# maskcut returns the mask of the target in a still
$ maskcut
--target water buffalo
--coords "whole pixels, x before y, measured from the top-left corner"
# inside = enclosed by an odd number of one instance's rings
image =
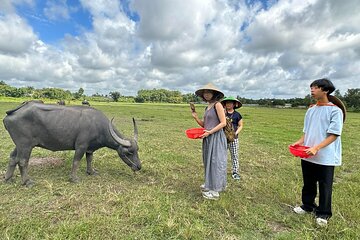
[[[20,170],[23,185],[31,186],[32,182],[28,175],[28,163],[33,147],[39,147],[54,151],[75,150],[70,177],[70,181],[78,182],[77,171],[81,159],[86,153],[87,167],[87,173],[91,175],[95,173],[92,164],[93,152],[100,148],[105,147],[116,150],[119,156],[132,170],[137,171],[141,169],[141,164],[138,154],[138,147],[137,142],[138,134],[137,125],[133,118],[134,130],[134,139],[127,139],[115,129],[112,123],[102,112],[91,107],[83,106],[66,106],[51,104],[45,104],[29,101],[12,110],[6,111],[7,115],[3,121],[4,125],[16,146],[11,153],[8,167],[5,177],[5,181],[9,181],[12,177],[17,164]]]
[[[56,103],[59,105],[66,105],[64,100],[60,100]]]
[[[82,103],[82,105],[85,105],[90,106],[90,104],[87,100],[83,100]]]

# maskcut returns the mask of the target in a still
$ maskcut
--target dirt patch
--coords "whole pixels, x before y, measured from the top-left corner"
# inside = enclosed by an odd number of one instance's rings
[[[280,232],[288,231],[289,230],[284,224],[277,222],[271,222],[269,223],[268,224],[268,225],[271,229],[272,231],[277,233]]]
[[[62,165],[64,161],[64,160],[60,158],[50,157],[46,157],[42,158],[30,158],[29,163],[30,166],[55,166]]]

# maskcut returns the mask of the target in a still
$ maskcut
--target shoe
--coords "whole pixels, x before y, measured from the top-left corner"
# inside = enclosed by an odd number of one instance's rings
[[[328,221],[326,219],[319,217],[317,217],[316,220],[316,224],[321,227],[323,227],[327,226]]]
[[[232,178],[235,180],[240,180],[240,175],[238,173],[234,172],[233,174],[232,172]]]
[[[200,188],[202,192],[206,192],[209,191],[206,187],[205,189],[205,184],[201,184],[203,185],[200,185]]]
[[[207,192],[203,192],[202,194],[204,198],[212,200],[218,200],[219,198],[219,193],[215,191],[211,191],[211,190]]]
[[[297,214],[303,214],[308,213],[300,206],[295,206],[297,207],[293,208],[293,211]]]

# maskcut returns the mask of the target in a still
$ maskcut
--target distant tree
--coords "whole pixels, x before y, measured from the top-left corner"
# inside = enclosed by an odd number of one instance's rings
[[[81,99],[79,98],[83,97],[84,93],[84,89],[83,88],[79,88],[79,90],[73,94],[74,98],[77,99]]]
[[[96,93],[91,96],[94,97],[105,97],[103,95],[98,93],[97,91]]]
[[[142,89],[140,90],[139,90],[137,95],[135,99],[136,102],[164,102],[179,103],[183,101],[183,98],[180,91],[172,91],[164,89],[158,89],[146,90]]]
[[[315,102],[315,101],[311,96],[310,94],[309,94],[305,96],[304,100],[304,104],[302,105],[309,106]]]
[[[44,88],[42,89],[34,90],[33,97],[36,98],[40,98],[57,99],[70,99],[72,94],[71,93],[70,91],[66,91],[60,88]]]
[[[341,100],[343,100],[343,97],[340,92],[339,89],[335,90],[334,95],[334,96],[340,99]]]
[[[144,103],[145,101],[145,99],[141,96],[137,95],[139,96],[136,96],[134,100],[135,100],[136,103]]]
[[[190,93],[182,95],[182,102],[189,103],[189,102],[193,102],[198,103],[202,101],[202,99],[195,94],[193,93]]]
[[[360,111],[360,88],[355,88],[357,89],[348,89],[346,93],[344,95],[343,99],[345,102],[348,108],[350,108],[356,111]]]
[[[0,85],[7,85],[2,79],[0,82]]]
[[[13,87],[5,84],[6,85],[0,85],[0,96],[12,97],[19,98],[17,97],[22,97],[26,94],[25,93],[24,89],[20,88]]]
[[[272,99],[260,99],[257,101],[259,105],[270,106],[272,105]]]
[[[116,102],[118,102],[118,101],[121,96],[120,92],[114,91],[115,92],[110,92],[109,94],[112,99]]]
[[[20,88],[23,90],[25,98],[26,97],[31,97],[33,94],[35,90],[35,88],[31,86],[26,87]]]
[[[281,99],[272,99],[272,101],[271,101],[273,106],[284,106],[285,104],[285,100]]]
[[[84,93],[84,89],[83,88],[79,88],[78,92],[80,96],[83,96]]]
[[[239,95],[236,97],[241,103],[246,104],[258,104],[258,101],[256,100],[246,98],[240,97]]]
[[[146,90],[142,89],[140,90],[139,90],[135,99],[136,102],[142,103],[146,102],[150,102],[150,90]]]

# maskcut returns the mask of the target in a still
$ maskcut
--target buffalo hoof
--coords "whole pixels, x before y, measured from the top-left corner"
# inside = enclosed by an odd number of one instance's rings
[[[34,183],[33,181],[29,179],[27,180],[21,184],[29,188],[33,186],[34,186],[35,182]]]
[[[70,177],[69,181],[72,183],[79,183],[79,181],[80,181],[78,177]]]
[[[99,174],[97,170],[95,169],[93,169],[93,170],[89,172],[88,170],[87,173],[88,175],[92,175],[95,176]]]
[[[16,181],[12,178],[7,178],[9,179],[4,178],[3,182],[7,184],[10,184],[15,182]]]

